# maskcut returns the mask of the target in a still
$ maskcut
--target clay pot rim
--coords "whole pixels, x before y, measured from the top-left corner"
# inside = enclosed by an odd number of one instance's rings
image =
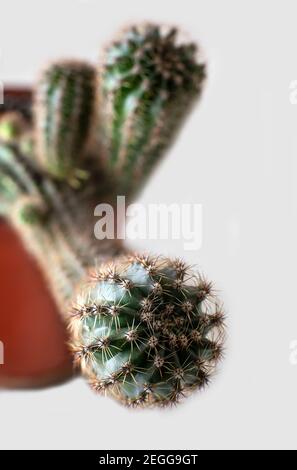
[[[12,377],[3,375],[0,379],[0,394],[1,390],[10,389],[16,389],[30,390],[43,389],[52,387],[56,387],[58,385],[62,385],[72,379],[79,375],[77,373],[74,369],[69,368],[69,362],[66,361],[64,365],[60,368],[57,374],[57,369],[53,369],[44,374],[40,377],[36,378],[35,376],[17,377]]]

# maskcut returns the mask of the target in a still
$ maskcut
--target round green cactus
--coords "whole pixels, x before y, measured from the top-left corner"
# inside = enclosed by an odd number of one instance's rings
[[[207,384],[213,369],[222,353],[222,339],[223,313],[213,294],[211,284],[200,276],[195,276],[182,261],[144,256],[121,257],[109,265],[105,265],[93,274],[89,284],[84,286],[75,303],[70,323],[73,336],[73,348],[76,359],[95,390],[106,393],[128,405],[165,405],[175,403],[184,395]]]
[[[94,68],[87,63],[76,61],[62,61],[50,65],[43,73],[37,88],[35,110],[37,155],[44,169],[59,179],[67,179],[76,177],[90,137],[96,103],[95,96],[95,81],[96,73]]]
[[[125,194],[129,194],[140,188],[150,171],[172,141],[182,121],[186,117],[193,102],[200,93],[205,76],[205,66],[196,61],[196,46],[192,44],[176,44],[177,30],[173,28],[163,32],[161,27],[148,24],[143,26],[130,28],[106,49],[103,68],[100,78],[100,110],[101,116],[100,120],[101,138],[107,165],[113,174],[118,173],[121,183],[121,189]]]

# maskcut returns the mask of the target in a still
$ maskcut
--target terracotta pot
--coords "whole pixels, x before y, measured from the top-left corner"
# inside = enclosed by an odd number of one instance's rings
[[[0,335],[1,345],[4,350],[4,365],[0,355],[0,386],[16,386],[21,387],[44,386],[66,379],[72,375],[71,358],[66,346],[67,339],[65,329],[59,316],[54,303],[48,291],[38,268],[26,252],[14,231],[5,222],[0,222]]]

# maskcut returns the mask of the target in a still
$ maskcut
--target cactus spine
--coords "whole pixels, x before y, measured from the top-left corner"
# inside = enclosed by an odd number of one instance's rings
[[[129,29],[106,49],[102,74],[100,76],[100,127],[106,163],[112,173],[119,175],[121,190],[124,194],[131,194],[139,189],[150,172],[171,142],[196,97],[200,94],[205,76],[205,67],[195,60],[196,46],[192,44],[176,45],[177,30],[173,28],[164,33],[160,27],[148,24],[141,27],[134,27]]]
[[[79,174],[80,165],[90,138],[93,122],[95,104],[95,81],[96,71],[92,66],[84,62],[72,61],[61,61],[53,64],[46,69],[42,75],[37,91],[35,113],[37,133],[37,154],[43,168],[55,177],[62,179],[74,177]]]

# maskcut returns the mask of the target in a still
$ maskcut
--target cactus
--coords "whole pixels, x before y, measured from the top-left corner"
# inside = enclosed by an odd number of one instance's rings
[[[15,142],[22,138],[22,137],[26,132],[29,128],[29,124],[22,115],[21,113],[15,111],[11,111],[4,114],[0,119],[0,139],[5,142]]]
[[[75,61],[62,61],[50,65],[43,73],[37,88],[35,100],[36,137],[37,155],[43,168],[58,179],[73,178],[79,175],[80,165],[89,141],[93,124],[94,109],[96,104],[95,95],[95,80],[96,72],[93,66],[83,62]]]
[[[29,124],[25,120],[20,112],[7,112],[0,118],[0,216],[5,215],[7,211],[10,211],[12,206],[22,194],[35,193],[34,185],[28,176],[27,168],[22,159],[21,154],[21,148],[27,140],[30,131]]]
[[[205,67],[195,60],[196,47],[193,43],[176,45],[177,30],[173,28],[164,33],[160,27],[148,24],[141,27],[131,27],[106,49],[99,86],[100,90],[100,120],[101,138],[106,165],[113,175],[118,175],[120,182],[120,192],[128,196],[136,192],[176,135],[177,131],[196,97],[200,94],[205,76]]]
[[[117,259],[111,264],[103,265],[91,275],[89,282],[78,295],[74,304],[70,326],[74,341],[72,345],[76,359],[95,390],[106,393],[128,405],[166,405],[175,403],[184,395],[207,384],[213,368],[221,356],[222,350],[221,342],[222,336],[223,314],[213,294],[211,284],[200,276],[194,275],[183,261],[145,256],[132,256]]]
[[[138,190],[173,138],[194,99],[200,93],[204,77],[204,66],[195,61],[193,44],[176,45],[176,29],[163,33],[159,27],[148,25],[130,29],[107,49],[105,62],[97,74],[100,78],[98,88],[95,83],[96,71],[88,64],[71,61],[56,62],[45,70],[35,92],[34,120],[25,123],[19,115],[6,114],[0,123],[0,215],[4,215],[18,232],[27,248],[37,260],[47,280],[60,311],[72,333],[72,347],[75,359],[95,390],[108,394],[128,405],[164,405],[175,403],[184,395],[207,384],[222,351],[223,313],[210,284],[200,275],[195,275],[182,261],[146,256],[128,256],[118,240],[96,240],[94,236],[94,208],[100,202],[113,202],[121,192],[130,197]]]

